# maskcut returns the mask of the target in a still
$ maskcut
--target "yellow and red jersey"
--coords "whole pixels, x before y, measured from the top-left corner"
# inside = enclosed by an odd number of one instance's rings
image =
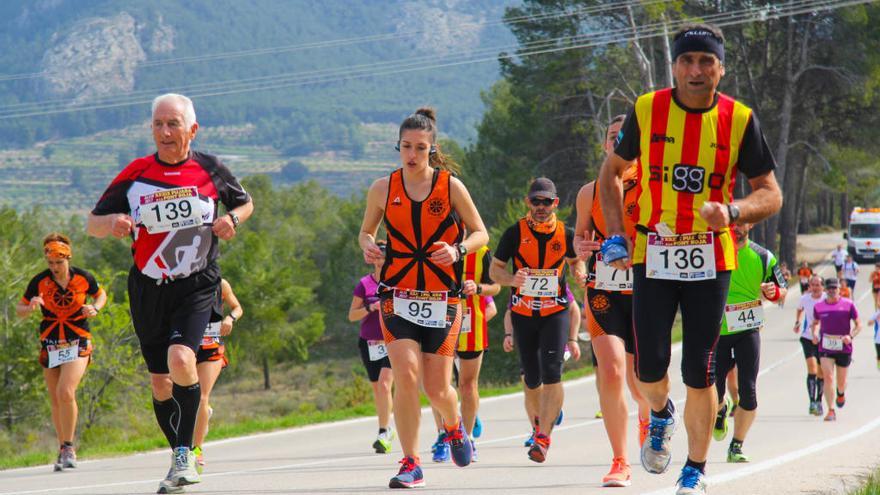
[[[664,223],[678,234],[711,231],[708,225],[698,212],[706,201],[730,203],[737,171],[742,171],[749,179],[773,170],[775,163],[750,108],[724,94],[717,93],[716,102],[711,108],[700,110],[687,109],[676,100],[672,87],[640,96],[622,132],[622,138],[616,152],[625,159],[636,159],[638,163],[636,193],[638,198],[633,215],[637,224],[633,260],[635,264],[645,263],[648,232],[655,231],[658,223]],[[717,271],[735,270],[737,261],[734,234],[726,227],[714,233],[714,246]],[[626,156],[620,152],[622,148],[633,152],[634,156]]]
[[[460,352],[475,352],[487,349],[489,345],[488,336],[488,326],[486,318],[486,309],[489,303],[490,299],[478,294],[462,298],[466,311],[462,317],[470,317],[470,332],[459,334],[459,343],[456,350]],[[472,280],[478,284],[489,284],[493,283],[488,274],[491,256],[489,248],[485,246],[475,252],[467,254],[464,259],[464,271],[463,280]]]

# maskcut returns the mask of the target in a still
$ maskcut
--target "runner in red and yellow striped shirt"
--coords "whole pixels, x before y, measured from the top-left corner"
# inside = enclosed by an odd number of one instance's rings
[[[672,68],[677,86],[639,96],[621,131],[620,142],[601,169],[598,185],[609,238],[602,244],[603,261],[622,270],[633,264],[633,300],[636,370],[640,389],[651,405],[651,434],[642,447],[641,463],[651,473],[665,473],[671,460],[670,439],[677,423],[670,397],[667,370],[670,362],[672,324],[680,304],[684,327],[682,370],[687,388],[689,455],[678,484],[680,493],[705,493],[704,469],[711,438],[711,422],[717,406],[714,384],[714,352],[720,329],[731,271],[736,268],[735,240],[728,226],[738,220],[755,224],[781,208],[781,194],[773,172],[775,163],[752,110],[716,89],[725,72],[723,35],[714,25],[690,25],[679,30],[674,39]],[[638,173],[635,239],[625,237],[621,177],[635,163]],[[737,171],[747,176],[753,192],[743,199],[731,201]]]

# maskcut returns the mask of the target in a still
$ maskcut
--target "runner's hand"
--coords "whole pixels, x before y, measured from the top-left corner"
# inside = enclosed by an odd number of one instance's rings
[[[761,283],[761,290],[764,297],[769,300],[776,295],[777,290],[775,284],[771,282]]]
[[[794,324],[793,331],[796,335],[797,334],[799,333],[801,328],[801,324],[797,322]]]
[[[117,214],[112,218],[111,225],[111,232],[114,237],[121,238],[128,236],[132,233],[135,225],[132,217],[126,214]]]
[[[478,287],[476,283],[472,280],[465,280],[462,287],[462,293],[467,296],[475,295]]]
[[[456,248],[442,241],[437,241],[433,245],[438,247],[431,254],[431,261],[440,266],[447,266],[451,265],[458,260],[458,252]]]
[[[520,290],[526,282],[526,277],[527,279],[529,273],[528,268],[521,268],[514,274],[514,278],[511,286]]]
[[[590,258],[594,252],[599,250],[601,247],[601,243],[595,240],[595,232],[592,232],[589,240],[585,238],[579,239],[576,243],[576,253],[579,258],[584,260]]]
[[[214,222],[212,230],[221,240],[230,240],[235,236],[236,230],[229,215],[223,215]]]
[[[220,331],[220,335],[224,337],[229,335],[233,329],[234,322],[230,316],[226,316],[221,322]]]
[[[512,335],[505,335],[503,342],[503,350],[508,353],[512,351],[514,348],[514,341]]]
[[[384,262],[385,258],[384,252],[380,249],[378,245],[373,242],[372,241],[363,252],[364,259],[367,264],[373,264],[377,263]]]
[[[577,342],[568,341],[567,345],[568,349],[571,354],[571,358],[576,361],[580,359],[581,355],[581,350]]]
[[[852,338],[850,335],[847,335],[843,336],[842,340],[845,345],[849,345],[852,344]]]
[[[91,304],[86,304],[88,305],[83,305],[81,309],[82,314],[87,318],[92,317],[98,314],[98,310]]]
[[[379,310],[381,306],[381,302],[379,301],[377,301],[369,305],[369,307],[370,311],[374,312]]]
[[[819,339],[818,335],[813,334],[812,341],[814,345],[818,345],[819,341]]]
[[[727,205],[719,202],[711,201],[706,201],[700,209],[700,215],[708,224],[711,229],[717,231],[722,229],[728,226],[730,222]]]
[[[29,305],[30,310],[35,310],[39,308],[40,306],[44,306],[45,302],[41,294],[40,296],[36,296],[30,300]]]

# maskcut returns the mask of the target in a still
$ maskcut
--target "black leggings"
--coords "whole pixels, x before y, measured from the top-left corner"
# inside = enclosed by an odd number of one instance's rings
[[[758,330],[751,330],[746,332],[720,336],[717,348],[716,367],[717,377],[716,384],[719,400],[723,400],[726,384],[726,375],[733,366],[737,365],[737,372],[739,391],[739,401],[738,406],[744,410],[751,411],[757,408],[756,382],[759,370],[760,348],[760,335]]]
[[[534,389],[544,384],[555,384],[561,381],[565,347],[567,342],[570,323],[570,313],[567,309],[552,315],[543,317],[528,317],[515,313],[511,314],[514,331],[514,337],[520,358],[525,383],[528,388]]]

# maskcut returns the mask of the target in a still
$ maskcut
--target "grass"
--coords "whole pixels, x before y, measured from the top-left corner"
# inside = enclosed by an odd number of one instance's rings
[[[849,495],[880,495],[880,468],[868,475],[863,485],[857,490],[849,492]]]

